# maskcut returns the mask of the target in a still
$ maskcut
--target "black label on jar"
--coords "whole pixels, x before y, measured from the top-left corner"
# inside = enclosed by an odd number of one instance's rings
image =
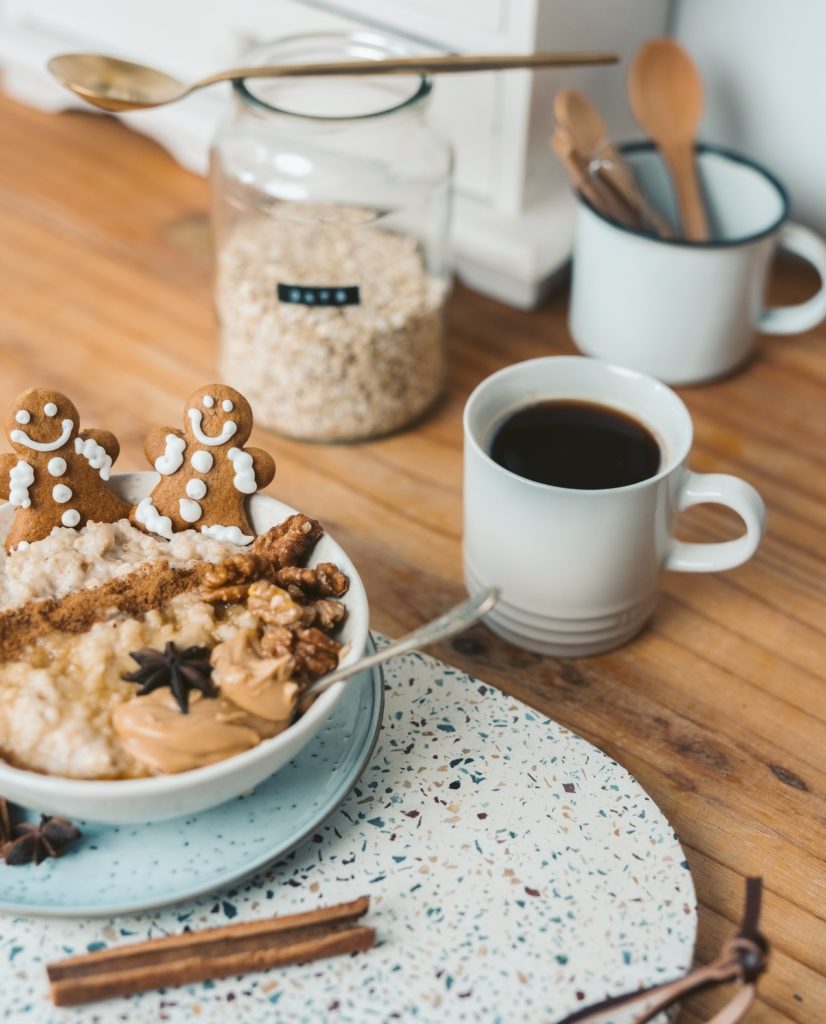
[[[285,303],[327,307],[356,305],[360,304],[360,291],[359,286],[310,286],[279,283],[277,287],[277,294],[280,301]]]

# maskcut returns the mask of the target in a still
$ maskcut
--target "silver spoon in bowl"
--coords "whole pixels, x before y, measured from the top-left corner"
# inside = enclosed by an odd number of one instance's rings
[[[337,669],[315,680],[301,695],[300,702],[304,706],[308,699],[316,697],[333,685],[392,658],[415,649],[428,646],[461,632],[470,627],[494,607],[501,591],[493,586],[462,602],[428,623],[407,634],[387,647],[368,655],[349,665]]]
[[[47,64],[48,70],[66,88],[93,105],[111,112],[153,108],[177,101],[202,88],[222,81],[235,79],[316,76],[450,73],[521,68],[535,68],[611,64],[619,61],[617,53],[596,52],[576,53],[542,53],[531,54],[450,55],[394,57],[377,60],[347,60],[305,64],[262,65],[225,70],[200,79],[188,85],[156,68],[100,54],[65,54],[53,57]]]

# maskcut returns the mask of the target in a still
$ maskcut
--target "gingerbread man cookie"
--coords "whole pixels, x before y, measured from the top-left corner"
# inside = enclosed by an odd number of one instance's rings
[[[271,482],[275,474],[275,463],[265,451],[243,447],[252,430],[253,418],[249,403],[240,393],[225,385],[213,384],[199,389],[188,399],[184,412],[184,430],[158,426],[148,434],[144,446],[145,456],[162,477],[151,493],[138,504],[131,513],[131,522],[170,540],[172,533],[193,528],[220,540],[248,545],[254,538],[245,510],[246,498]]]
[[[54,390],[39,388],[25,391],[12,403],[3,426],[15,453],[0,454],[0,496],[18,508],[5,542],[7,550],[45,538],[55,526],[81,528],[87,521],[114,522],[129,515],[129,504],[117,496],[107,485],[112,465],[119,454],[119,444],[111,432],[92,429],[79,431],[79,417],[76,407],[66,396]]]

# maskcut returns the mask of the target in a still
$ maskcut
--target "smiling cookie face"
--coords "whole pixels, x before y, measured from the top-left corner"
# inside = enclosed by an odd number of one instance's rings
[[[79,417],[76,407],[66,396],[54,390],[38,388],[27,391],[18,397],[9,409],[4,425],[12,448],[22,457],[30,456],[36,452],[54,452],[65,446],[77,433],[79,426]]]
[[[248,402],[240,393],[225,385],[213,384],[201,388],[192,394],[186,404],[184,418],[184,431],[193,438],[195,443],[216,450],[225,446],[242,447],[249,437],[253,422],[252,411]]]
[[[114,522],[128,515],[129,505],[107,486],[110,470],[120,451],[117,439],[109,431],[90,429],[80,432],[80,418],[75,404],[60,392],[46,388],[34,388],[18,396],[9,409],[3,424],[13,452],[0,452],[0,498],[6,499],[17,510],[5,539],[6,550],[10,552],[20,545],[33,543],[48,536],[54,527],[81,528],[88,522]]]

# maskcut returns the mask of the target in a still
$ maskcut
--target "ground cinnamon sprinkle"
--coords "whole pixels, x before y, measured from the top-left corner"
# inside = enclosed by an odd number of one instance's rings
[[[166,561],[159,560],[143,564],[133,572],[114,578],[99,586],[70,593],[63,598],[33,601],[19,607],[0,612],[0,660],[12,660],[27,646],[50,631],[82,633],[95,623],[107,619],[116,611],[132,618],[139,618],[152,608],[164,607],[173,597],[201,586],[205,576],[213,566],[207,562],[184,568],[171,567]]]
[[[235,566],[236,560],[231,557],[219,563],[202,562],[183,567],[173,567],[163,559],[140,564],[133,572],[113,578],[98,586],[74,591],[61,598],[40,599],[0,612],[0,661],[11,660],[34,641],[51,631],[80,634],[117,612],[128,618],[140,618],[153,608],[161,608],[179,594],[200,588],[208,577],[219,569]],[[324,531],[319,523],[301,514],[294,514],[256,539],[250,550],[253,556],[243,575],[247,584],[279,568],[302,565]]]

